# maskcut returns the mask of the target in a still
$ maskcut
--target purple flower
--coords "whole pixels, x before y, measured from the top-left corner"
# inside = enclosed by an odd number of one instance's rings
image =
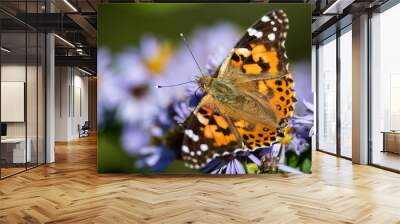
[[[135,166],[139,168],[149,168],[151,171],[156,172],[160,172],[164,170],[175,158],[174,154],[164,145],[159,145],[155,146],[153,145],[149,145],[151,146],[146,146],[141,149],[142,153],[140,160],[136,161]]]
[[[203,172],[213,174],[228,174],[232,175],[239,174],[246,174],[246,172],[242,164],[238,159],[234,158],[230,159],[232,160],[226,161],[221,158],[217,158],[213,160],[201,171]]]
[[[146,131],[135,126],[128,125],[123,128],[122,133],[121,139],[122,145],[127,153],[128,153],[135,156],[139,154],[143,153],[147,154],[149,152],[145,152],[146,150],[143,151],[143,147],[147,145],[150,139],[148,134],[145,132]]]
[[[300,107],[303,114],[301,115],[296,114],[288,120],[291,130],[290,134],[292,139],[288,145],[288,149],[296,152],[296,154],[300,154],[303,151],[309,147],[310,138],[313,134],[313,126],[314,122],[313,105],[304,100],[303,99],[302,104],[297,103],[296,108]]]
[[[178,123],[182,124],[193,111],[194,109],[188,106],[188,104],[182,101],[178,101],[180,102],[175,102],[173,105],[174,110],[176,114],[174,117],[174,120]]]
[[[246,171],[241,161],[242,160],[248,159],[258,166],[262,165],[261,164],[261,162],[252,152],[241,150],[243,149],[237,149],[236,152],[229,156],[222,158],[223,157],[218,157],[208,163],[202,170],[202,172],[206,173],[217,174],[246,174]]]

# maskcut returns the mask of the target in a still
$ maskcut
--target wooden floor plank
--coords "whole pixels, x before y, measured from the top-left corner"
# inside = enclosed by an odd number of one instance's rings
[[[368,166],[355,165],[348,161],[318,152],[313,152],[313,173],[309,175],[286,176],[276,175],[229,177],[180,176],[143,176],[124,174],[97,174],[96,169],[96,140],[94,136],[65,144],[56,144],[56,163],[40,167],[0,181],[0,223],[400,223],[400,175]]]

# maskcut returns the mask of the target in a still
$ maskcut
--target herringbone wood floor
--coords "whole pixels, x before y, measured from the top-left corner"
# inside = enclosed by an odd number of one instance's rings
[[[0,223],[172,223],[381,223],[400,223],[400,175],[368,166],[353,165],[348,161],[317,152],[313,153],[313,175],[283,177],[271,175],[234,177],[205,177],[141,176],[118,174],[96,174],[96,142],[94,137],[79,141],[57,145],[57,163],[40,167],[7,179],[0,181]]]

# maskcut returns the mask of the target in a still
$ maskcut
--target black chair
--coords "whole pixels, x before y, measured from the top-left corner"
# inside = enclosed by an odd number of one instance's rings
[[[79,124],[78,126],[79,134],[79,138],[84,137],[85,137],[89,136],[89,132],[90,126],[89,121],[85,121],[84,125],[81,126],[81,128]]]

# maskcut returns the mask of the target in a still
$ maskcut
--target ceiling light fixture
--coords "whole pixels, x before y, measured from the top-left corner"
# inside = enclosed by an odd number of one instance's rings
[[[12,51],[4,47],[1,47],[1,49],[0,47],[1,51],[3,51],[7,53],[10,53]]]
[[[335,0],[330,6],[324,10],[322,14],[325,15],[339,15],[343,14],[343,10],[350,6],[350,5],[356,1],[357,0]]]
[[[53,35],[58,38],[58,39],[62,41],[66,44],[73,48],[75,48],[75,45],[68,41],[62,37],[56,34]]]
[[[69,6],[74,12],[78,12],[78,10],[67,0],[63,0],[65,4]]]
[[[90,76],[94,75],[93,74],[83,69],[78,67],[78,71],[79,70],[84,73]]]

